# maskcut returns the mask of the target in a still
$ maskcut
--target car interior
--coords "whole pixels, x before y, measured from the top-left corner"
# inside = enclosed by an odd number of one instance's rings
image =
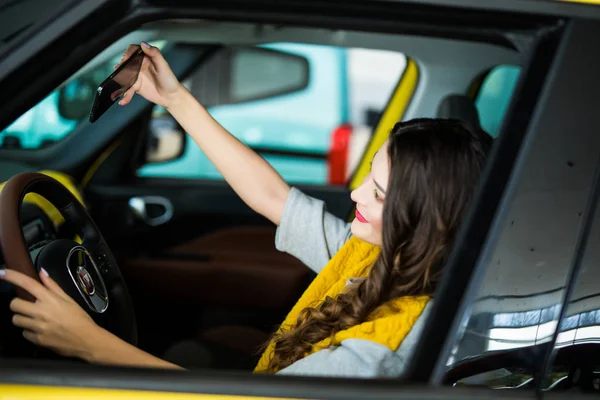
[[[58,180],[78,199],[95,222],[120,270],[133,304],[139,347],[159,357],[179,342],[194,338],[220,354],[218,369],[249,369],[259,348],[276,328],[315,276],[301,262],[274,248],[275,227],[249,209],[223,181],[138,176],[137,170],[147,162],[148,127],[153,107],[137,97],[128,107],[113,106],[99,122],[91,124],[84,120],[65,138],[38,149],[0,148],[0,181],[5,181],[19,173],[40,171]],[[383,114],[390,113],[396,120],[423,117],[459,118],[481,126],[485,120],[476,107],[477,94],[490,71],[500,66],[519,67],[524,61],[520,52],[509,44],[487,43],[464,39],[447,39],[404,34],[390,34],[279,25],[201,20],[169,20],[148,23],[118,40],[77,71],[74,77],[81,75],[121,54],[131,43],[166,41],[163,53],[180,79],[184,80],[223,48],[278,43],[298,43],[395,51],[405,54],[416,66],[416,75],[403,74]],[[26,197],[20,212],[20,223],[27,248],[31,251],[56,238],[76,240],[78,232],[42,197],[31,194]],[[308,194],[324,200],[330,212],[342,218],[349,218],[353,207],[349,194],[377,146],[384,141],[390,126],[377,127],[373,132],[359,164],[347,185],[297,185]],[[0,356],[5,357],[57,357],[26,342],[12,325],[8,304],[15,294],[11,286],[0,281]],[[173,215],[164,223],[154,227],[138,215],[131,199],[148,199],[152,197],[167,199]],[[394,102],[394,96],[408,96],[403,107]],[[247,357],[248,362],[238,363],[240,352]]]

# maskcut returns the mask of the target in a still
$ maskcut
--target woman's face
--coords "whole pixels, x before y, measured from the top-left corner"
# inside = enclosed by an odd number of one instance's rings
[[[356,215],[351,226],[351,230],[354,236],[369,243],[380,246],[382,245],[382,228],[383,206],[388,183],[390,168],[388,158],[388,142],[386,141],[374,156],[371,166],[371,171],[365,178],[362,185],[356,189],[351,194],[351,198],[356,204]]]

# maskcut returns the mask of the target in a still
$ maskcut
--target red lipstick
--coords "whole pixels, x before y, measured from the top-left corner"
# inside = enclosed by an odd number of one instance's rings
[[[362,223],[368,223],[368,222],[362,215],[358,210],[357,208],[355,212],[356,218],[357,220]]]

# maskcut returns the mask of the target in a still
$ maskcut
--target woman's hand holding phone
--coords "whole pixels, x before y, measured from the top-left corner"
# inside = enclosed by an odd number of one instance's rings
[[[169,109],[186,90],[178,80],[174,74],[158,48],[143,42],[141,46],[145,56],[136,82],[125,94],[118,104],[123,106],[128,104],[131,100],[136,92],[148,101]],[[140,48],[138,45],[130,45],[125,52],[120,63],[115,66],[115,69],[126,60]]]

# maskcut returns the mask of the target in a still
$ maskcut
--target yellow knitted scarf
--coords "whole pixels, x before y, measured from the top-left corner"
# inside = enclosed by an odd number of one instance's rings
[[[307,289],[282,323],[279,330],[288,329],[294,326],[297,321],[301,311],[308,307],[316,307],[329,296],[334,298],[341,294],[345,288],[348,279],[366,277],[370,269],[379,254],[380,248],[356,238],[352,237],[334,256]],[[312,348],[305,356],[328,347],[339,345],[343,340],[354,338],[369,340],[385,346],[392,350],[396,351],[422,312],[429,299],[429,296],[407,296],[391,300],[375,310],[365,322],[336,333],[333,338],[328,338],[314,344]],[[254,372],[277,372],[275,371],[266,371],[268,365],[273,356],[275,343],[271,342],[264,352],[256,367]]]

